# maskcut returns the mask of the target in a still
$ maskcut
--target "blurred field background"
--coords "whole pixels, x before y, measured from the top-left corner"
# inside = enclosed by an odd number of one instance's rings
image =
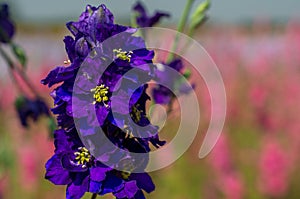
[[[187,152],[177,161],[169,167],[151,174],[156,185],[156,192],[147,195],[147,198],[198,199],[299,199],[300,173],[300,122],[299,118],[300,106],[300,21],[293,17],[280,21],[267,18],[259,18],[254,16],[242,22],[233,21],[224,23],[215,19],[206,24],[197,32],[195,39],[200,42],[212,57],[222,74],[226,86],[228,108],[226,123],[222,134],[212,153],[204,159],[198,159],[198,152],[210,119],[210,99],[205,85],[201,79],[193,77],[201,106],[201,118],[199,132],[197,138]],[[27,129],[22,128],[16,114],[13,103],[16,96],[14,87],[8,76],[4,62],[0,58],[0,199],[36,199],[65,198],[65,187],[57,187],[44,179],[44,164],[54,151],[53,142],[49,137],[44,119]],[[38,89],[52,107],[53,102],[48,95],[50,91],[47,87],[40,85],[40,81],[53,66],[61,65],[67,59],[62,39],[67,33],[64,19],[56,22],[46,23],[15,20],[18,32],[15,39],[26,51],[29,58],[28,63],[28,73]],[[162,137],[170,140],[176,131],[177,116],[171,115],[161,133]],[[12,10],[23,10],[16,2],[12,2]],[[174,23],[165,25],[174,28]],[[22,18],[19,12],[17,18]],[[117,20],[119,13],[115,13]],[[74,16],[80,15],[78,11]],[[83,6],[78,10],[84,10]],[[67,18],[74,20],[78,18]],[[86,198],[92,197],[88,194]]]

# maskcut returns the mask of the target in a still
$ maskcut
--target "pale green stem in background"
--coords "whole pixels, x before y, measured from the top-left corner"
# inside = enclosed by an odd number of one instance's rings
[[[18,83],[17,82],[13,75],[12,71],[14,71],[21,77],[24,82],[36,97],[40,97],[37,91],[33,85],[30,81],[28,77],[25,72],[18,67],[14,65],[14,63],[4,50],[0,47],[0,54],[6,62],[8,64],[9,68],[9,69],[11,73],[10,75],[12,76],[14,83],[16,83],[17,85],[15,86],[18,86]]]
[[[186,7],[185,5],[184,11],[181,18],[179,22],[179,24],[177,28],[177,31],[181,33],[182,32],[184,31],[189,15],[193,4],[195,0],[187,0]],[[177,34],[174,41],[171,51],[173,52],[177,49],[179,40],[179,34]],[[173,53],[169,53],[169,55],[167,61],[168,62],[172,61],[174,57],[174,55]]]

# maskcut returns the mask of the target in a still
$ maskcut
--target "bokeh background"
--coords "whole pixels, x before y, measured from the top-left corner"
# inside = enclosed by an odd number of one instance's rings
[[[280,0],[249,1],[227,0],[225,1],[213,1],[209,14],[210,20],[196,32],[195,39],[201,43],[217,64],[223,76],[227,93],[228,111],[223,133],[213,151],[204,159],[198,159],[198,152],[210,119],[210,99],[205,85],[201,79],[191,77],[196,84],[196,91],[201,105],[202,117],[197,138],[187,152],[176,162],[163,170],[151,173],[157,189],[146,198],[198,199],[300,199],[300,173],[300,122],[299,118],[300,108],[300,0]],[[46,120],[41,119],[38,124],[34,124],[25,129],[21,126],[14,108],[14,100],[17,94],[7,72],[5,62],[0,59],[0,199],[31,199],[64,198],[66,187],[57,187],[44,179],[44,164],[51,155],[54,149],[45,124]],[[51,1],[33,0],[8,0],[17,27],[16,42],[26,50],[28,57],[28,74],[51,107],[53,103],[48,94],[50,90],[39,83],[51,68],[61,64],[67,59],[62,40],[67,31],[64,25],[68,21],[77,19],[87,3],[94,5],[104,3],[111,9],[118,23],[129,23],[131,6],[135,1],[116,1],[101,0],[93,1],[55,0]],[[185,1],[179,0],[154,0],[144,2],[152,13],[157,8],[170,12],[172,16],[171,20],[165,20],[159,26],[174,28],[180,17]],[[161,135],[170,140],[176,131],[177,115],[170,115]]]

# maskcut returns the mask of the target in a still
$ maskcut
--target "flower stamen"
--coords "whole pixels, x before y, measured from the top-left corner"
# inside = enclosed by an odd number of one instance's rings
[[[74,155],[76,156],[75,159],[76,160],[78,165],[82,165],[82,168],[85,168],[87,163],[89,163],[91,159],[91,156],[88,150],[84,147],[79,147],[78,150],[78,152],[75,152]]]
[[[115,55],[115,57],[116,57],[122,60],[130,62],[131,60],[131,54],[133,54],[133,53],[132,51],[126,52],[128,51],[122,51],[121,47],[120,49],[114,49],[113,51]]]
[[[104,102],[107,102],[109,99],[107,95],[109,91],[109,87],[108,87],[103,84],[99,85],[101,86],[97,86],[93,89],[91,89],[91,92],[95,93],[94,94],[93,96],[95,101],[92,103],[95,104],[98,102],[101,103],[102,101],[107,108],[108,105]]]

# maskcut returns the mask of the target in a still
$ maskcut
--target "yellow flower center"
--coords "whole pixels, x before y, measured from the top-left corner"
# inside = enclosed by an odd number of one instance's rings
[[[126,52],[128,51],[122,51],[122,49],[114,49],[113,51],[116,57],[122,60],[130,62],[131,60],[131,54],[133,53],[132,51]]]
[[[93,89],[91,89],[91,92],[95,93],[94,94],[93,96],[95,101],[92,103],[95,104],[98,102],[102,102],[106,105],[104,106],[108,106],[108,105],[104,103],[109,99],[107,95],[108,93],[109,87],[107,87],[103,84],[99,85],[101,86],[97,86]]]
[[[86,163],[90,162],[91,158],[91,156],[88,150],[84,147],[79,147],[78,150],[78,152],[75,152],[74,155],[76,156],[75,159],[76,160],[78,165],[82,165],[82,168],[85,168],[86,167]]]

